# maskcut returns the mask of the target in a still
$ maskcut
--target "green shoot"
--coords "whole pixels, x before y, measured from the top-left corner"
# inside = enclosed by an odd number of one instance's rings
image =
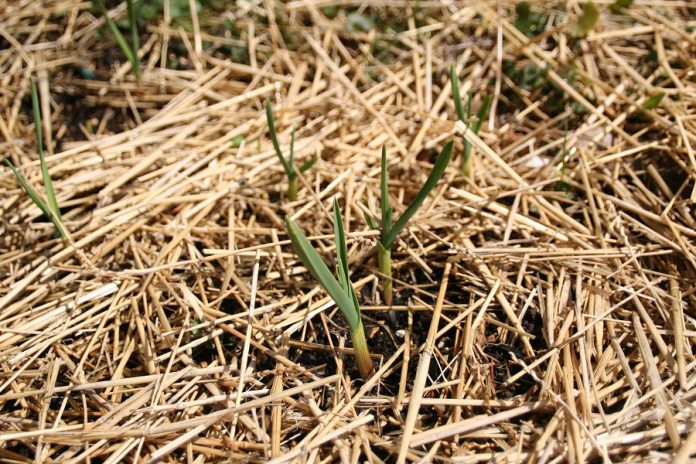
[[[391,261],[391,253],[394,242],[408,222],[422,205],[429,194],[443,175],[450,160],[454,143],[449,141],[436,160],[432,170],[424,185],[404,212],[396,221],[392,224],[392,209],[389,202],[387,156],[386,147],[382,148],[381,165],[381,180],[380,184],[382,217],[381,224],[381,232],[378,245],[378,265],[382,283],[382,291],[386,305],[391,306],[393,299]],[[371,218],[367,224],[375,225]]]
[[[347,251],[343,221],[337,201],[334,198],[334,226],[337,254],[337,272],[338,282],[302,231],[292,219],[286,216],[286,226],[293,247],[303,263],[314,277],[319,282],[336,304],[348,323],[351,333],[356,362],[360,374],[363,379],[369,378],[373,371],[372,361],[369,352],[362,322],[360,308],[354,288],[350,280]]]
[[[315,164],[317,160],[316,156],[311,158],[300,166],[296,172],[294,160],[294,152],[295,132],[294,127],[291,134],[290,152],[287,161],[283,154],[279,144],[276,130],[272,108],[270,103],[267,99],[265,102],[265,108],[270,137],[277,156],[288,178],[288,201],[297,201],[298,179],[298,172],[303,173],[309,169]]]
[[[43,143],[42,122],[37,88],[33,80],[30,80],[32,103],[38,151],[47,201],[43,200],[38,193],[29,183],[22,173],[16,168],[9,159],[5,160],[6,165],[10,168],[23,189],[32,200],[48,219],[52,222],[63,239],[66,239],[66,234],[62,224],[60,211],[46,163],[43,147]]]
[[[133,43],[129,45],[119,29],[117,25],[109,15],[103,0],[93,0],[103,16],[111,32],[119,46],[130,63],[136,78],[140,78],[140,63],[138,54],[139,46],[139,38],[137,38],[137,15],[132,0],[127,0],[129,17],[130,29]]]
[[[49,207],[60,221],[61,217],[60,211],[46,162],[43,148],[42,121],[39,103],[38,91],[33,80],[30,80],[33,112],[39,157],[44,185]]]
[[[136,58],[132,64],[134,72],[136,76],[140,76],[140,64],[138,54],[140,46],[138,27],[138,21],[137,12],[134,4],[134,0],[127,0],[127,8],[128,12],[131,37],[131,49],[135,58]]]
[[[488,115],[492,99],[491,96],[486,96],[476,116],[476,121],[471,122],[471,117],[472,97],[470,93],[467,98],[466,113],[464,110],[460,93],[458,76],[454,67],[451,67],[451,77],[452,93],[458,118],[467,125],[474,134],[478,134],[484,121]],[[472,159],[473,145],[465,138],[463,138],[464,150],[460,170],[465,177],[471,177],[472,173]]]
[[[39,195],[36,191],[29,183],[21,172],[13,165],[9,159],[5,160],[6,165],[10,168],[17,179],[22,188],[42,212],[54,225],[62,238],[66,240],[66,234],[62,224],[60,218],[56,216],[51,208]]]

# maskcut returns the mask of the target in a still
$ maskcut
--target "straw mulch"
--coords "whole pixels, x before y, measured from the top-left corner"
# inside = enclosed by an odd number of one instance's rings
[[[142,80],[138,83],[91,2],[20,0],[0,4],[0,147],[39,191],[43,191],[30,105],[29,78],[38,80],[50,168],[71,241],[63,242],[4,165],[0,170],[0,459],[4,462],[455,462],[687,462],[695,452],[696,180],[696,36],[689,2],[644,1],[616,13],[603,1],[599,25],[585,38],[572,35],[580,4],[534,4],[525,24],[511,2],[408,1],[342,2],[340,8],[320,0],[238,2],[237,7],[209,1],[177,18],[173,7],[141,25]],[[331,200],[338,197],[349,233],[352,278],[359,293],[376,372],[367,382],[357,378],[346,322],[291,249],[282,220],[292,214],[330,264],[334,255]],[[394,247],[395,302],[390,312],[379,296],[374,249],[376,233],[367,227],[364,214],[379,215],[379,151],[388,146],[392,205],[401,213],[426,177],[438,151],[453,138],[456,154],[444,177]],[[287,147],[294,126],[298,164],[316,154],[320,161],[302,177],[298,202],[285,201],[286,178],[270,144],[262,102],[271,99],[282,144]],[[456,119],[448,77],[455,64],[464,94],[473,92],[475,111],[485,95],[493,95],[493,115],[476,138]],[[474,174],[470,180],[459,173],[463,133],[475,146]],[[125,2],[108,2],[116,21],[126,19]],[[537,25],[536,36],[522,34],[530,22]]]

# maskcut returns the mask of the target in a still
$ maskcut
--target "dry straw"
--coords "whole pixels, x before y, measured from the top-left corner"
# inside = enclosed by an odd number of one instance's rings
[[[170,2],[166,13],[139,16],[140,81],[102,15],[89,2],[39,1],[0,2],[0,147],[23,180],[2,164],[0,176],[0,460],[11,462],[372,462],[682,462],[694,461],[696,257],[696,136],[693,20],[687,2],[543,3],[405,1],[339,2],[296,0],[288,2]],[[449,167],[399,233],[391,252],[392,305],[381,304],[379,267],[373,259],[381,233],[365,224],[364,215],[381,211],[380,148],[388,146],[390,206],[401,214],[426,184],[438,151],[453,139],[452,163],[459,166],[470,145],[471,175]],[[339,254],[344,283],[353,285],[374,373],[365,380],[356,378],[353,359],[361,348],[346,338],[351,324],[294,251],[283,218],[290,215],[332,272]],[[288,179],[278,154],[319,161],[297,177],[297,201],[287,201]],[[473,116],[490,94],[489,115],[458,117],[450,76],[453,65],[463,107],[471,94]],[[126,2],[108,2],[108,14],[128,43],[133,42]],[[332,197],[339,199],[346,248],[337,245]],[[59,208],[69,241],[59,238],[50,216]],[[271,135],[263,101],[271,100],[278,134]],[[56,195],[52,207],[46,178]],[[32,111],[32,80],[37,110]]]

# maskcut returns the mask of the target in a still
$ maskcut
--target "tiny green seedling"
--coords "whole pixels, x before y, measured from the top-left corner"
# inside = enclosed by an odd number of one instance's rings
[[[50,175],[47,167],[43,145],[42,122],[39,104],[38,92],[34,80],[30,81],[31,88],[32,104],[39,157],[40,161],[41,169],[47,201],[44,201],[33,187],[29,183],[22,173],[17,169],[8,158],[5,162],[12,171],[23,189],[32,200],[48,219],[52,222],[63,239],[67,238],[62,223],[61,215]]]
[[[422,205],[428,195],[433,189],[444,173],[450,160],[454,142],[449,141],[436,160],[432,170],[425,183],[411,203],[397,221],[392,223],[392,210],[389,199],[388,182],[387,152],[386,147],[382,147],[381,162],[381,179],[380,183],[381,197],[381,231],[378,244],[378,266],[381,277],[383,297],[387,305],[391,306],[393,299],[393,283],[391,265],[391,255],[393,244],[396,239],[408,222]],[[378,230],[378,226],[371,217],[365,215],[367,221],[371,228]]]
[[[316,156],[311,158],[296,169],[294,162],[294,150],[295,132],[294,127],[292,130],[289,156],[287,160],[283,154],[280,147],[277,136],[272,108],[270,102],[266,99],[265,108],[269,132],[276,154],[288,177],[288,201],[297,201],[298,181],[298,172],[303,173],[312,167],[317,160]]]
[[[337,281],[303,232],[292,219],[286,216],[286,225],[290,239],[295,250],[303,263],[311,273],[319,282],[333,300],[347,321],[351,332],[355,358],[359,373],[364,380],[368,379],[373,371],[372,362],[366,340],[357,296],[350,280],[347,251],[343,221],[337,201],[334,199],[333,207],[334,211],[334,226],[337,254]]]
[[[93,0],[103,16],[111,32],[122,51],[130,63],[136,78],[140,78],[140,61],[138,53],[139,49],[139,39],[137,13],[133,0],[127,0],[127,6],[129,22],[129,26],[131,37],[131,43],[129,44],[120,31],[117,25],[109,15],[103,0]]]
[[[491,96],[486,96],[477,114],[477,120],[471,124],[472,98],[471,94],[468,95],[465,113],[460,94],[458,76],[454,67],[451,67],[451,77],[452,93],[458,118],[467,125],[474,134],[478,134],[485,119],[487,117],[491,102]],[[466,177],[471,177],[472,173],[472,153],[473,149],[472,145],[467,139],[463,137],[464,151],[460,168],[462,173]]]

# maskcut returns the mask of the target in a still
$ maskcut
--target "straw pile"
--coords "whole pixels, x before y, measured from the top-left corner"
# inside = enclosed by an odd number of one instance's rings
[[[582,13],[580,4],[521,6],[505,2],[367,1],[248,1],[232,7],[216,2],[171,1],[165,13],[141,23],[142,78],[139,83],[90,2],[19,0],[0,5],[0,129],[3,157],[9,157],[38,190],[41,185],[29,93],[30,77],[39,84],[49,165],[71,241],[63,242],[4,165],[0,170],[0,458],[5,462],[463,462],[687,462],[696,450],[695,414],[696,151],[696,35],[688,2],[649,1],[617,10],[602,4],[599,22],[591,33],[576,38],[572,28]],[[378,372],[366,383],[357,378],[343,318],[290,248],[282,218],[291,214],[329,261],[333,255],[331,200],[338,197],[348,229],[351,263]],[[475,145],[474,175],[469,180],[459,173],[457,154],[443,180],[394,247],[395,302],[391,313],[378,295],[374,232],[365,224],[364,213],[379,213],[379,150],[389,147],[392,203],[398,214],[424,181],[436,153],[451,138],[462,153],[462,134]],[[286,178],[270,144],[262,103],[272,100],[281,143],[287,146],[294,126],[298,164],[316,154],[319,162],[301,177],[298,202],[285,202]],[[453,64],[476,109],[484,95],[493,95],[492,115],[477,137],[456,121],[448,76]],[[125,3],[108,3],[116,22],[125,19]]]

